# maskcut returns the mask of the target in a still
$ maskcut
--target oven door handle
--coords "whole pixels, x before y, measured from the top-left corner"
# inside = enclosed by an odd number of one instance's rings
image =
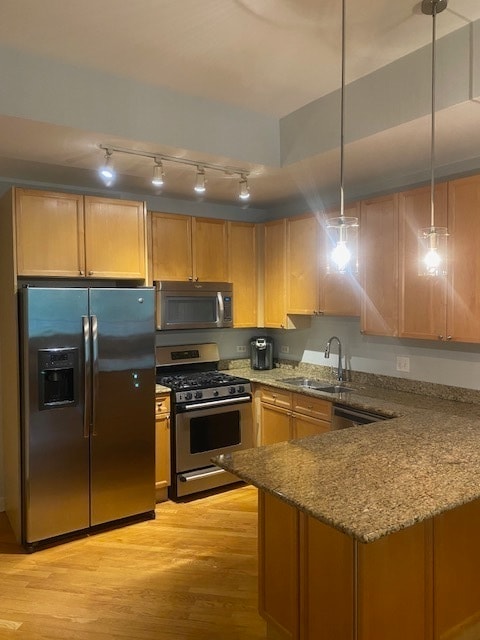
[[[235,397],[216,400],[198,403],[189,404],[184,407],[184,411],[186,412],[204,408],[220,407],[229,405],[233,404],[246,403],[251,402],[251,396],[242,396],[240,397]]]

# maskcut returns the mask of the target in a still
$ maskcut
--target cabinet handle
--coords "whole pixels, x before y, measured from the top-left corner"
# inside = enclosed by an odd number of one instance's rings
[[[93,275],[95,273],[93,271],[89,271],[88,273],[89,275]]]
[[[84,271],[82,270],[80,270],[79,273],[79,275],[83,276],[84,275]]]
[[[452,336],[450,335],[449,334],[446,338],[447,342],[448,341],[452,340]]]
[[[199,278],[197,277],[199,276],[195,277],[195,282],[198,282]]]
[[[189,276],[188,279],[189,281],[193,281],[193,276]]]
[[[443,335],[439,335],[437,336],[439,340],[443,340],[444,338],[444,336]]]

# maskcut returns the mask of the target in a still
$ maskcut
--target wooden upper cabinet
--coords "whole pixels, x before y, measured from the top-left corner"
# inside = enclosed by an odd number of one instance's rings
[[[231,222],[227,222],[228,241],[228,281],[233,283],[233,319],[235,328],[250,327],[257,327],[257,308],[258,304],[257,293],[257,267],[256,224],[244,222]]]
[[[188,216],[153,212],[151,216],[152,250],[152,280],[188,280],[193,278],[192,265],[192,218]]]
[[[145,279],[146,271],[145,248],[145,212],[143,203],[102,198],[85,197],[72,194],[20,189],[15,189],[16,246],[17,250],[17,272],[19,276],[121,278]]]
[[[286,235],[286,219],[278,219],[264,224],[264,326],[274,328],[285,328],[287,323],[286,314]]]
[[[397,193],[361,202],[360,248],[360,266],[363,291],[361,313],[361,330],[364,334],[387,336],[396,336],[398,332],[398,200]]]
[[[127,278],[144,279],[146,274],[145,235],[145,206],[143,202],[120,200],[85,196],[85,237],[86,275],[90,277],[111,278]]]
[[[318,254],[318,230],[319,224],[316,217],[312,214],[307,214],[302,216],[288,218],[286,232],[286,293],[287,297],[286,304],[286,311],[290,314],[300,314],[313,315],[319,311],[319,288],[318,279],[319,275]]]
[[[480,343],[480,215],[480,174],[470,177],[454,180],[448,183],[448,203],[449,211],[448,230],[450,235],[448,239],[450,260],[449,283],[449,293],[447,305],[447,326],[446,339],[461,342]]]
[[[193,275],[194,279],[202,281],[219,282],[223,282],[227,281],[228,270],[227,253],[227,223],[225,220],[204,218],[193,218],[192,223],[193,245]]]
[[[17,272],[19,276],[76,277],[85,275],[84,218],[83,196],[79,195],[22,189],[15,189],[15,219]]]
[[[446,319],[447,291],[447,278],[442,277],[419,276],[419,261],[421,257],[419,247],[419,231],[430,226],[431,202],[431,190],[429,186],[399,193],[399,274],[400,278],[399,297],[399,337],[430,339],[444,339],[447,334]],[[447,184],[437,184],[435,190],[435,221],[437,226],[447,226]],[[453,266],[450,262],[449,269]]]
[[[360,302],[361,298],[359,282],[356,276],[351,274],[327,273],[327,250],[326,231],[322,228],[319,250],[320,258],[319,286],[320,310],[322,314],[336,316],[360,316]],[[344,207],[344,215],[347,217],[355,217],[360,218],[360,203],[353,203]],[[339,216],[339,211],[329,211],[327,217],[335,217]]]
[[[200,218],[195,218],[191,216],[152,212],[151,216],[152,248],[152,272],[153,280],[188,280],[217,281],[222,282],[227,280],[227,223],[223,220]]]

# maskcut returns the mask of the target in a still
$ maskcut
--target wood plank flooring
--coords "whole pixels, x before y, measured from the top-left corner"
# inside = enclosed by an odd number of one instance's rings
[[[257,612],[257,490],[248,486],[241,487],[185,503],[168,502],[157,505],[156,519],[103,533],[27,555],[14,541],[4,513],[0,513],[0,639],[26,640],[257,640],[266,638],[265,624]]]

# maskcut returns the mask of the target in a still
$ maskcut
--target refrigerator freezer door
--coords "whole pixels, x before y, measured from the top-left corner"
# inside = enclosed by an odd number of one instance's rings
[[[88,314],[88,293],[86,289],[40,288],[21,289],[22,386],[22,444],[23,500],[23,536],[25,544],[33,544],[39,541],[84,529],[89,526],[89,441],[84,432],[84,342],[82,332],[82,318]]]
[[[154,299],[153,289],[118,289],[90,289],[90,309],[92,332],[92,353],[93,421],[91,441],[91,526],[152,511],[155,506],[154,456],[155,452],[155,354]]]

